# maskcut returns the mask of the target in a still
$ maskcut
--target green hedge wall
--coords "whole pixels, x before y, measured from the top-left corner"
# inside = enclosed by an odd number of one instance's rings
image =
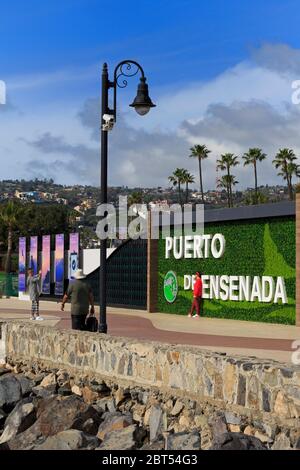
[[[295,217],[290,217],[260,220],[206,224],[205,233],[222,233],[226,240],[225,252],[222,258],[216,259],[211,257],[207,259],[187,259],[175,260],[172,256],[165,260],[165,239],[159,239],[158,270],[158,311],[162,312],[186,315],[190,307],[192,299],[192,292],[183,290],[183,275],[188,274],[194,274],[197,270],[210,275],[240,275],[259,276],[268,275],[276,277],[284,276],[289,304],[280,304],[239,301],[204,300],[203,316],[267,322],[274,323],[295,324],[295,228]],[[177,276],[179,286],[177,298],[173,304],[169,304],[164,297],[163,286],[164,276],[170,270],[174,271]]]

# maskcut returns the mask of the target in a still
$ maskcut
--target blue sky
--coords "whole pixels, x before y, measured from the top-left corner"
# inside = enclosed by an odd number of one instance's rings
[[[197,173],[191,161],[186,158],[193,143],[206,143],[212,150],[211,162],[207,163],[207,186],[213,186],[215,181],[215,160],[222,151],[244,152],[249,145],[261,145],[273,157],[277,146],[290,146],[297,149],[298,109],[291,107],[291,82],[300,78],[299,25],[298,2],[294,0],[212,0],[208,2],[196,0],[151,0],[105,2],[101,0],[26,0],[0,1],[0,43],[1,47],[0,80],[4,80],[7,86],[8,106],[0,108],[0,157],[2,177],[54,176],[57,181],[69,183],[79,181],[97,183],[99,146],[97,140],[101,64],[106,60],[111,68],[126,57],[138,60],[144,67],[150,86],[150,94],[158,106],[143,120],[126,107],[135,95],[135,82],[119,93],[120,117],[111,137],[110,183],[117,184],[167,185],[167,178],[176,166],[185,166]],[[261,181],[271,183],[280,182],[266,161]],[[250,180],[240,167],[237,174],[242,187]],[[150,161],[148,172],[141,172],[140,167]],[[256,126],[250,125],[253,114]]]

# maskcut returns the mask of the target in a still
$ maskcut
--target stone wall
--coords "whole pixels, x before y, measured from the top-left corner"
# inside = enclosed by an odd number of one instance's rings
[[[75,373],[110,379],[119,384],[137,385],[149,389],[154,387],[177,396],[183,396],[199,401],[213,404],[217,407],[260,419],[271,416],[283,425],[300,428],[300,367],[286,365],[271,361],[260,360],[255,358],[231,357],[224,354],[205,351],[195,347],[170,345],[90,333],[56,329],[51,327],[28,323],[11,321],[0,323],[2,348],[7,359],[15,363],[19,361],[52,367],[62,367]]]

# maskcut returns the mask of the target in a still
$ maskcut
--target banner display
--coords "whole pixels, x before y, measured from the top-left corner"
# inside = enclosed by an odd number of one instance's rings
[[[19,291],[21,292],[25,292],[26,290],[26,237],[20,237],[19,240]]]
[[[58,234],[55,238],[55,295],[63,295],[64,291],[64,234]]]
[[[74,274],[77,270],[79,265],[79,234],[77,233],[71,233],[70,236],[70,240],[69,248],[70,246],[69,253],[69,261],[68,265],[69,275],[69,279],[73,278]]]
[[[42,237],[42,294],[50,294],[50,235],[46,235]]]
[[[30,237],[30,255],[29,268],[33,269],[33,275],[37,275],[38,273],[38,238],[37,236],[34,236]]]

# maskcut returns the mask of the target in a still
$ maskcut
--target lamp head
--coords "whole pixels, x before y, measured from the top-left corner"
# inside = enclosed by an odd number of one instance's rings
[[[146,82],[146,78],[141,76],[139,86],[138,84],[137,94],[132,104],[128,106],[134,107],[136,112],[140,115],[144,115],[148,113],[150,110],[150,108],[157,106],[156,105],[152,103],[151,97],[150,99],[148,89],[148,85]]]

